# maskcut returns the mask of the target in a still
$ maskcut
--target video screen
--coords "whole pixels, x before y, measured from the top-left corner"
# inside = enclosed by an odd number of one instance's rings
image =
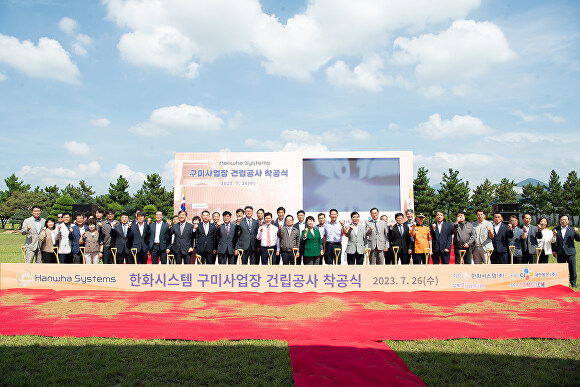
[[[381,211],[399,211],[401,207],[400,188],[400,158],[328,158],[323,159],[303,159],[303,202],[304,210],[308,212],[328,212],[331,208],[335,208],[339,211],[354,211],[369,210],[373,207],[377,207]]]

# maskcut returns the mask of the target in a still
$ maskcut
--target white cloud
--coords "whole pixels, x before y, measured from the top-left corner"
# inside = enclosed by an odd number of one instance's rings
[[[63,144],[65,149],[71,154],[75,155],[84,156],[88,155],[90,152],[90,148],[88,144],[83,142],[84,143],[80,143],[75,141],[68,141]]]
[[[537,121],[538,117],[537,115],[525,113],[520,110],[516,110],[512,113],[516,116],[522,119],[523,121],[528,122],[532,122]]]
[[[166,136],[170,133],[168,131],[162,128],[157,125],[150,122],[145,122],[129,127],[128,131],[135,134],[146,137],[157,137]]]
[[[399,129],[399,125],[396,123],[390,123],[388,126],[389,129],[395,131]]]
[[[420,123],[415,130],[423,136],[429,137],[435,139],[440,139],[448,137],[467,137],[484,135],[490,132],[490,128],[484,125],[482,121],[478,118],[467,115],[463,116],[456,115],[450,120],[442,120],[440,114],[434,114],[429,117],[429,121]]]
[[[1,73],[0,74],[0,81],[4,81],[7,80],[7,76],[5,74]]]
[[[128,180],[130,185],[140,187],[146,178],[146,174],[142,172],[137,172],[132,170],[129,166],[125,164],[119,163],[110,171],[108,176],[110,181],[114,181],[121,175]]]
[[[87,54],[87,48],[91,46],[92,44],[92,38],[85,34],[78,34],[75,41],[72,44],[72,48],[73,50],[77,55],[84,56]]]
[[[86,179],[90,177],[95,177],[100,175],[101,167],[99,163],[95,161],[85,164],[73,164],[75,168],[65,168],[59,167],[49,168],[45,166],[23,166],[17,173],[18,176],[23,179],[27,179],[47,185],[51,185],[56,184],[64,187],[68,184],[78,184],[79,179]]]
[[[157,109],[152,112],[148,121],[136,124],[129,128],[129,132],[146,137],[154,137],[165,136],[176,130],[193,131],[218,131],[222,129],[224,125],[224,120],[216,114],[202,107],[183,104],[177,106],[168,106]]]
[[[233,116],[228,119],[228,127],[234,129],[238,127],[239,127],[243,120],[243,116],[244,117],[242,113],[238,111],[233,114]]]
[[[370,133],[367,131],[360,129],[354,129],[349,133],[352,138],[356,140],[361,141],[369,140],[371,137]]]
[[[63,17],[59,22],[58,24],[60,29],[65,33],[70,35],[73,34],[78,27],[78,24],[76,20],[69,17]]]
[[[326,145],[320,144],[311,144],[297,143],[291,142],[284,145],[282,151],[289,152],[325,152],[329,151]]]
[[[385,86],[389,86],[393,84],[392,80],[383,74],[384,66],[383,59],[377,55],[373,55],[372,57],[358,65],[351,71],[349,67],[341,59],[326,69],[326,73],[329,83],[338,86],[353,86],[374,92],[381,92]]]
[[[184,105],[163,107],[155,110],[151,113],[150,121],[162,127],[170,129],[176,129],[200,131],[217,131],[221,129],[224,123],[222,118],[202,107],[198,106],[193,106],[185,104]]]
[[[389,37],[393,32],[402,30],[419,31],[430,25],[464,17],[473,9],[479,7],[481,0],[443,0],[436,2],[425,0],[404,1],[392,0],[312,0],[307,3],[305,11],[290,17],[284,25],[274,16],[263,13],[259,0],[222,0],[207,2],[195,2],[187,0],[174,0],[170,2],[105,0],[109,18],[119,26],[130,31],[122,36],[118,45],[121,57],[130,63],[161,68],[180,75],[193,77],[197,72],[187,71],[198,64],[209,62],[218,57],[242,52],[257,55],[264,58],[262,65],[268,73],[303,80],[311,79],[311,74],[330,62],[344,56],[356,56],[365,57],[388,47]],[[369,85],[364,76],[377,78],[377,74],[363,67],[356,72],[369,73],[358,76],[357,84]]]
[[[424,34],[415,38],[398,37],[394,42],[395,51],[393,62],[400,65],[407,65],[416,64],[415,70],[417,78],[420,82],[436,83],[474,78],[488,71],[493,65],[511,60],[516,56],[510,48],[507,40],[501,29],[496,25],[490,22],[478,22],[471,20],[455,20],[450,28],[438,34]]]
[[[90,124],[93,126],[98,127],[108,127],[110,124],[110,120],[106,118],[101,118],[97,119],[94,119],[90,120]]]
[[[17,38],[0,34],[0,63],[5,63],[13,67],[27,76],[39,78],[47,78],[74,84],[80,84],[79,78],[80,73],[77,67],[71,60],[69,53],[63,49],[58,41],[44,37],[40,38],[36,47],[33,42],[27,40],[20,42]]]
[[[555,123],[562,123],[566,122],[565,118],[561,116],[557,116],[553,115],[550,113],[544,113],[544,117],[551,121]]]
[[[545,145],[552,144],[561,144],[565,142],[569,144],[580,142],[567,134],[555,133],[548,135],[534,133],[527,131],[529,132],[505,132],[503,133],[485,137],[485,142],[505,144],[512,146],[519,146],[526,147],[533,144],[537,146],[538,143]]]
[[[254,148],[262,151],[279,150],[282,148],[282,144],[280,142],[271,140],[260,140],[252,138],[247,138],[244,143],[246,147]]]

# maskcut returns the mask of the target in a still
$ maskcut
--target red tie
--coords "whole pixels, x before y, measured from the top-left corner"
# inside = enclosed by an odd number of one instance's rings
[[[226,232],[229,237],[229,224],[226,224]]]
[[[267,225],[267,244],[269,248],[271,246],[271,242],[269,230],[269,225]]]

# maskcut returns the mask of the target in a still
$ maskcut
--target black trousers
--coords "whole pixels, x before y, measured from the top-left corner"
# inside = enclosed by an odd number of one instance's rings
[[[338,242],[327,242],[325,247],[325,251],[324,258],[325,264],[330,265],[337,264],[341,264],[342,246],[342,244]],[[338,254],[338,258],[336,262],[336,260],[335,249],[340,249],[340,253]]]
[[[321,256],[315,256],[311,257],[307,256],[304,256],[304,265],[319,265],[321,260]]]
[[[432,255],[433,264],[449,264],[450,256],[450,252],[439,251],[437,252],[433,252]]]
[[[116,259],[116,263],[118,264],[122,264],[124,263],[129,264],[133,264],[134,262],[133,256],[132,256],[131,252],[117,252]]]
[[[175,264],[191,264],[191,253],[182,254],[181,252],[173,252],[175,259]]]
[[[102,255],[103,264],[113,264],[113,258],[110,246],[103,246],[103,257]]]
[[[364,255],[359,253],[355,253],[357,252],[350,254],[347,253],[347,261],[348,265],[363,265],[364,263]]]
[[[148,252],[146,251],[140,251],[142,252],[137,252],[137,263],[140,264],[147,264],[148,258]]]
[[[160,248],[160,244],[153,244],[152,248],[151,249],[151,254],[152,264],[157,265],[161,260],[161,264],[167,264],[167,255],[165,250]]]
[[[249,261],[250,265],[256,265],[260,262],[258,262],[258,258],[255,250],[249,249],[248,250],[244,250],[242,258],[242,264],[247,265]]]
[[[237,256],[226,251],[226,252],[222,254],[218,254],[218,264],[222,265],[227,264],[237,264]]]
[[[460,250],[466,250],[466,252],[463,258],[464,265],[465,264],[471,264],[472,260],[472,255],[471,248],[463,249],[465,248],[459,248],[455,247],[454,251],[455,259],[455,264],[461,264],[461,261]]]
[[[535,252],[535,250],[533,253],[526,251],[522,253],[522,263],[527,264],[532,264],[537,263],[537,258]]]
[[[80,252],[78,253],[72,253],[73,261],[72,263],[75,264],[83,264],[83,256]]]
[[[56,261],[55,253],[42,251],[41,253],[41,257],[42,263],[57,263]]]
[[[211,251],[208,252],[197,252],[198,255],[200,255],[202,264],[215,264],[215,257]]]

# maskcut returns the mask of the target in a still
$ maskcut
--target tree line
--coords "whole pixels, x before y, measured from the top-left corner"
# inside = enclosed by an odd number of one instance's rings
[[[3,229],[8,222],[14,224],[21,224],[24,219],[30,216],[31,207],[38,204],[42,210],[41,216],[45,218],[50,215],[55,216],[58,212],[71,211],[73,204],[94,204],[103,209],[112,209],[119,214],[124,211],[134,213],[136,209],[143,209],[147,215],[153,217],[155,211],[160,210],[167,214],[173,214],[173,189],[169,190],[162,186],[160,175],[154,173],[147,176],[140,189],[133,196],[128,192],[129,186],[128,180],[121,175],[117,178],[116,182],[109,183],[108,193],[101,195],[96,195],[91,185],[87,184],[85,180],[80,180],[78,185],[69,184],[61,190],[57,185],[42,187],[38,186],[33,189],[22,181],[14,174],[4,179],[7,189],[0,192],[0,223]]]
[[[496,184],[487,179],[472,190],[469,186],[469,182],[459,177],[459,171],[450,169],[442,174],[441,187],[437,190],[431,186],[426,168],[420,167],[413,182],[415,211],[424,213],[428,217],[433,218],[437,210],[443,211],[448,219],[452,219],[457,210],[466,210],[474,216],[476,209],[482,209],[491,215],[493,203],[518,203],[520,214],[529,212],[535,220],[542,216],[557,218],[563,214],[569,215],[571,222],[578,224],[577,220],[580,215],[580,181],[576,171],[571,171],[563,183],[556,171],[552,169],[547,186],[539,183],[535,185],[529,183],[522,187],[523,191],[520,198],[514,189],[516,183],[506,178],[502,178],[500,182]]]

